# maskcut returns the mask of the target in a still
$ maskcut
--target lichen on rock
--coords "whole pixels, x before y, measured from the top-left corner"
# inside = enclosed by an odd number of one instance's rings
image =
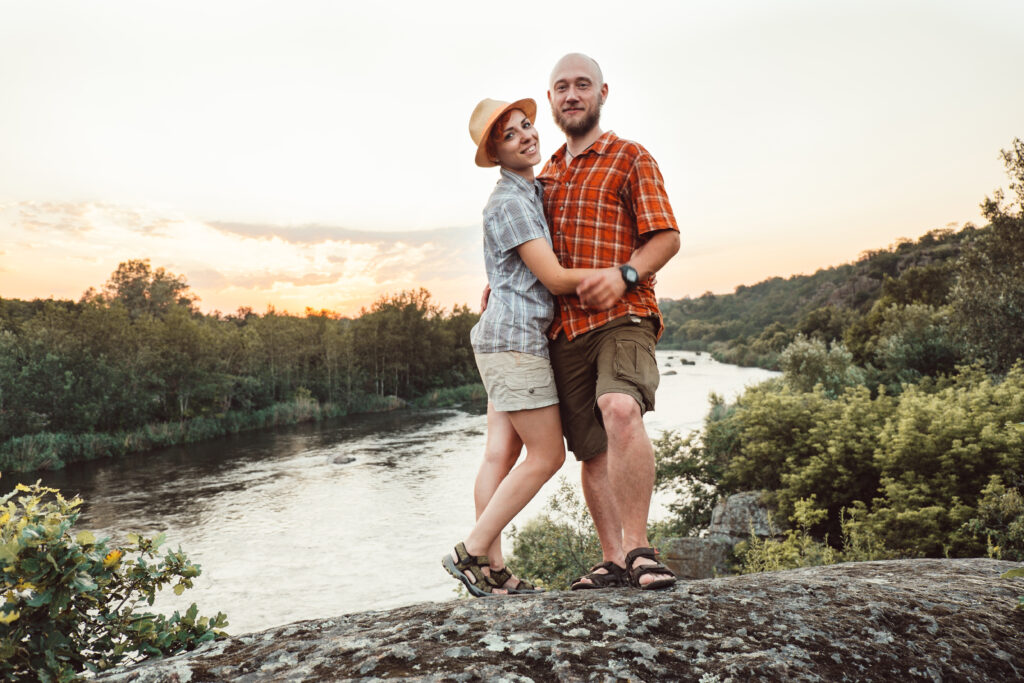
[[[417,604],[388,611],[372,611],[298,623],[211,643],[197,651],[108,673],[97,680],[121,683],[197,683],[211,681],[324,681],[398,679],[433,681],[547,681],[672,680],[715,681],[788,680],[793,681],[1024,680],[1024,611],[1015,609],[1022,582],[999,577],[1015,564],[985,559],[920,559],[843,564],[679,583],[671,590],[659,592],[613,589]]]

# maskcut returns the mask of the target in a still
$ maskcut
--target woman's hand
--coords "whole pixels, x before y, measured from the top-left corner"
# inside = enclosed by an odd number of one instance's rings
[[[482,293],[480,305],[480,312],[481,314],[486,310],[488,302],[491,289],[488,283],[485,287]]]

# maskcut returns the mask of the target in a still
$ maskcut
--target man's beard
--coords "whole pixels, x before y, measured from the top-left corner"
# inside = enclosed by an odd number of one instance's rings
[[[555,121],[559,128],[567,135],[578,136],[582,136],[594,129],[599,123],[601,106],[603,106],[603,102],[599,102],[596,108],[588,112],[581,118],[573,120],[566,120],[561,113],[553,108],[553,113]]]

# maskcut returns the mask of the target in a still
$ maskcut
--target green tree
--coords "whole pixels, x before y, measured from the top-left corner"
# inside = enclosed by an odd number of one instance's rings
[[[1017,201],[1005,204],[1003,190],[997,190],[992,198],[986,198],[982,205],[983,214],[990,222],[988,229],[981,231],[965,246],[958,265],[958,280],[951,297],[955,317],[965,341],[975,356],[985,360],[994,372],[1006,372],[1018,358],[1024,358],[1024,283],[1024,141],[1015,138],[1012,148],[1001,153]]]
[[[100,294],[90,289],[82,298],[86,300],[98,300],[112,304],[116,302],[123,304],[133,318],[146,314],[159,317],[175,306],[181,306],[191,311],[195,311],[195,302],[199,299],[190,292],[185,278],[168,272],[162,267],[153,270],[148,259],[133,259],[119,264]]]

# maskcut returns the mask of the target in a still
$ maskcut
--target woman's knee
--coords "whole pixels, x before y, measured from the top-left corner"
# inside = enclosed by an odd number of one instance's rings
[[[488,443],[485,449],[484,456],[484,460],[490,465],[507,469],[511,469],[520,456],[521,450],[521,445],[517,444],[507,443],[494,444]]]

